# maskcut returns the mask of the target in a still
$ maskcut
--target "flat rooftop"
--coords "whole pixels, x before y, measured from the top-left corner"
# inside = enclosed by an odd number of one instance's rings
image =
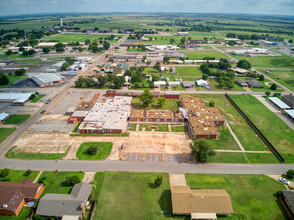
[[[183,117],[181,113],[177,111],[165,110],[140,110],[132,109],[131,113],[131,117],[138,118],[183,118]]]

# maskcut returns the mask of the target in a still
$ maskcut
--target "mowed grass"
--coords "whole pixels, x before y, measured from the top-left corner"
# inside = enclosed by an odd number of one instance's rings
[[[9,136],[17,129],[15,128],[0,128],[0,143],[1,143]]]
[[[42,194],[43,197],[46,193],[51,193],[66,194],[70,193],[70,192],[73,187],[71,186],[64,186],[63,182],[65,181],[67,177],[76,176],[74,175],[78,176],[78,177],[81,181],[85,173],[81,172],[57,172],[51,171],[53,172],[48,171],[44,171],[41,175],[39,179],[39,180],[45,176],[47,177],[46,182],[45,188]]]
[[[246,156],[250,163],[266,163],[264,164],[271,163],[280,163],[280,161],[276,158],[274,154],[270,153],[245,153]]]
[[[36,103],[37,102],[45,96],[44,94],[40,94],[42,95],[38,95],[38,97],[37,97],[30,102],[32,103]]]
[[[0,220],[23,220],[28,219],[28,217],[30,213],[32,208],[28,207],[23,207],[21,211],[19,212],[18,216],[8,216],[0,215]]]
[[[285,153],[285,163],[294,163],[294,131],[277,116],[272,112],[258,100],[255,97],[247,95],[229,95],[234,101],[242,110],[246,115],[264,135],[272,144],[278,151],[280,153]]]
[[[153,128],[155,130],[153,131],[160,132],[169,132],[169,129],[167,124],[140,124],[139,127],[139,131],[143,131],[143,128],[145,128],[145,131],[152,131]]]
[[[23,78],[27,77],[27,75],[19,76],[13,75],[9,76],[11,75],[6,75],[8,78],[9,79],[9,83],[6,85],[0,85],[0,89],[3,88],[9,87],[11,85],[15,82]]]
[[[187,127],[185,126],[171,126],[172,133],[173,132],[187,132]]]
[[[110,155],[112,148],[113,144],[110,142],[87,142],[82,144],[81,144],[78,151],[76,155],[79,160],[102,160],[106,158]],[[98,150],[97,154],[93,155],[90,155],[86,153],[86,151],[90,146],[94,146],[98,148]]]
[[[85,42],[86,39],[93,40],[97,40],[102,37],[104,39],[105,37],[109,37],[112,35],[110,34],[70,34],[68,35],[62,34],[54,36],[48,37],[44,40],[47,42],[51,41],[51,42],[55,41],[64,42]],[[115,35],[116,38],[124,36],[122,35]],[[116,40],[112,41],[109,42],[116,42]]]
[[[216,155],[209,157],[208,161],[206,162],[215,163],[248,163],[248,160],[247,160],[242,152],[216,152]]]
[[[207,51],[191,51],[183,52],[183,53],[188,56],[188,59],[197,60],[201,60],[205,57],[216,57],[214,58],[218,59],[222,58],[229,59],[229,57],[217,51],[211,50]]]
[[[176,66],[176,69],[177,71],[174,76],[202,76],[202,73],[199,67],[194,67],[186,66],[188,67],[180,66]]]
[[[195,174],[186,174],[187,184],[193,189],[225,189],[231,198],[234,213],[238,213],[246,215],[248,219],[256,220],[263,219],[271,220],[282,219],[286,219],[280,206],[276,196],[277,191],[284,190],[286,189],[284,185],[278,182],[267,176],[263,175],[227,175],[223,174],[219,175]]]
[[[104,173],[97,173],[94,179],[96,186],[95,190],[91,198],[97,200],[97,204],[93,219],[118,219],[122,220],[137,219],[168,219],[172,216],[171,199],[169,182],[169,178],[168,174],[162,173],[140,173],[118,172],[106,172]],[[163,177],[163,184],[157,188],[153,187],[154,180],[158,177]],[[155,218],[162,210],[165,213],[159,218]],[[184,217],[179,219],[185,219]]]
[[[128,130],[131,131],[136,131],[137,124],[129,124],[128,126]]]
[[[294,67],[294,63],[293,58],[287,57],[289,56],[282,55],[279,57],[250,57],[239,55],[230,55],[233,57],[239,60],[244,60],[242,59],[249,61],[253,67],[258,67],[277,68],[282,68],[286,67],[288,68],[292,68]]]
[[[25,174],[26,170],[10,170],[9,175],[5,177],[0,177],[0,181],[2,181],[4,179],[9,179],[9,181],[14,182],[21,182],[22,180],[29,179],[34,180],[37,176],[39,172],[40,171],[32,171],[31,175],[27,176]],[[0,173],[2,170],[3,169],[0,169]]]
[[[66,153],[31,153],[15,152],[14,149],[17,146],[15,146],[10,149],[9,149],[5,155],[6,158],[15,159],[30,159],[49,160],[55,160],[63,158],[67,153],[69,151],[70,147],[67,149]]]
[[[3,123],[5,124],[20,125],[24,123],[31,115],[29,114],[17,114],[15,115],[10,115],[9,118]]]
[[[149,105],[148,107],[144,107],[141,103],[139,99],[140,98],[133,98],[132,101],[132,107],[135,109],[153,110],[178,110],[178,107],[181,101],[179,100],[167,100],[167,101],[164,106],[160,107],[157,104],[157,99],[153,99],[156,101],[154,103]]]

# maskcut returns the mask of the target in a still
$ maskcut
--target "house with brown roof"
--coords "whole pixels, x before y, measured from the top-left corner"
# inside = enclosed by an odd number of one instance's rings
[[[0,215],[13,216],[17,216],[26,202],[34,201],[39,198],[44,189],[43,184],[33,183],[33,180],[27,179],[26,179],[21,182],[8,182],[0,181]]]
[[[173,214],[176,215],[190,215],[192,219],[216,219],[218,215],[228,215],[233,213],[232,202],[229,194],[223,189],[192,189],[188,186],[171,186],[171,194]]]

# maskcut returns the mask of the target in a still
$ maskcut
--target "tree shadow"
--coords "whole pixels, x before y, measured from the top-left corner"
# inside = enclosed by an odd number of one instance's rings
[[[165,217],[170,217],[174,216],[172,214],[172,208],[171,195],[171,191],[169,190],[163,190],[163,191],[158,201],[158,203],[162,212],[163,213]]]

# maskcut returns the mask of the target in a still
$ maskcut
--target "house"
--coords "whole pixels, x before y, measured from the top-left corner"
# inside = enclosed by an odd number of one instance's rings
[[[199,87],[205,87],[209,86],[209,83],[206,81],[202,79],[198,80],[197,79],[196,83],[198,86]]]
[[[33,183],[33,180],[27,179],[26,179],[21,182],[8,182],[0,181],[0,206],[1,204],[0,211],[0,215],[13,216],[17,216],[23,207],[26,202],[36,201],[40,196],[44,189],[43,184]]]
[[[80,217],[84,217],[83,214],[86,208],[87,208],[88,202],[87,202],[91,192],[93,186],[90,184],[84,182],[80,182],[82,183],[75,184],[70,194],[58,194],[48,193],[40,199],[36,212],[37,215],[43,216],[61,218],[66,215],[76,216],[80,218]]]
[[[178,33],[177,31],[177,36],[188,36],[189,35],[188,32],[184,32],[180,31]]]
[[[223,189],[192,189],[188,186],[170,186],[171,190],[172,210],[174,215],[186,215],[191,216],[191,219],[217,219],[217,215],[228,215],[233,213],[232,202],[229,194]]]
[[[172,72],[170,73],[175,74],[177,71],[175,67],[174,67],[172,67]]]
[[[105,95],[107,96],[105,97],[115,97],[117,95],[117,91],[113,90],[107,90]]]
[[[168,84],[170,87],[176,87],[180,86],[181,82],[180,84],[180,81],[169,81]]]
[[[37,86],[42,87],[43,87],[56,84],[59,83],[63,83],[65,77],[60,75],[61,74],[55,73],[41,73],[37,74],[29,76],[29,77]]]
[[[163,110],[140,110],[132,109],[130,119],[131,122],[184,122],[184,118],[180,112],[179,111]]]
[[[293,109],[294,109],[294,96],[289,95],[285,95],[283,96],[282,97],[282,101],[286,103],[288,105]]]
[[[242,41],[240,39],[236,38],[223,38],[224,41],[227,42],[233,41],[236,42],[236,43]]]
[[[128,30],[123,30],[123,34],[134,34],[135,32],[135,30],[133,29],[126,29]]]
[[[282,198],[284,202],[291,214],[293,220],[294,214],[294,191],[292,190],[282,190]]]
[[[6,63],[0,63],[0,68],[1,68],[6,66]]]
[[[124,73],[129,69],[129,65],[124,63],[122,64],[118,64],[114,69],[114,73]]]
[[[236,85],[237,84],[242,87],[247,87],[248,86],[246,82],[245,81],[241,79],[237,79],[236,81]]]
[[[195,86],[195,81],[183,81],[183,83],[182,83],[184,88],[191,88]]]
[[[247,75],[249,72],[250,71],[245,69],[239,68],[231,68],[230,71],[231,69],[234,73],[239,74],[243,74]]]
[[[9,118],[7,117],[11,116],[7,113],[3,112],[1,113],[0,114],[0,125],[2,123],[7,119]]]
[[[180,97],[180,93],[177,91],[169,91],[165,92],[165,98],[168,99],[179,99]]]
[[[157,88],[162,86],[166,86],[166,81],[154,81],[154,87]]]
[[[281,110],[291,109],[291,107],[284,102],[279,99],[280,98],[274,97],[269,97],[269,101],[272,103]]]
[[[245,81],[248,85],[248,87],[255,88],[263,88],[264,86],[264,85],[260,83],[260,82],[255,79],[251,78],[253,79],[246,79]]]

